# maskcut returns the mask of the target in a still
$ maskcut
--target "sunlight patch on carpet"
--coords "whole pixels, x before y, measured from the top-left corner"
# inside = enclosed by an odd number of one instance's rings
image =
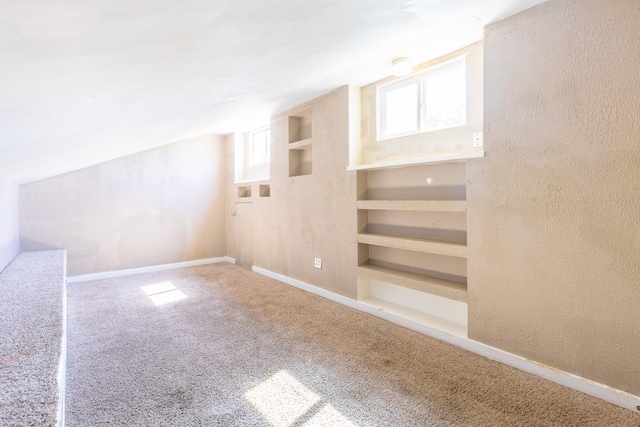
[[[307,422],[302,425],[305,427],[324,427],[328,426],[353,427],[359,427],[348,419],[330,404],[324,404]]]
[[[182,300],[187,298],[187,296],[179,290],[170,282],[163,282],[158,284],[143,286],[141,288],[150,299],[155,306],[158,306],[177,301]]]
[[[294,425],[309,426],[334,426],[358,427],[329,404],[323,403],[320,397],[286,371],[280,371],[244,394],[245,397],[273,427],[290,427]]]

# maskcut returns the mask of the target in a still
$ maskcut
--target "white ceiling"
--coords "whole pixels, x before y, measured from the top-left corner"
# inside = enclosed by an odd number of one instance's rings
[[[390,75],[391,59],[408,55],[418,64],[481,39],[484,25],[541,3],[545,0],[128,0],[0,0],[0,179],[21,183],[31,181],[203,134],[246,131],[267,123],[271,114],[296,105],[345,84],[364,85]]]

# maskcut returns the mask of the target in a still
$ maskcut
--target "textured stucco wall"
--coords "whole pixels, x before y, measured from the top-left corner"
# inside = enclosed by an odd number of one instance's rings
[[[273,232],[263,238],[271,242],[279,256],[269,260],[269,252],[263,250],[264,261],[270,262],[276,272],[292,277],[352,298],[356,297],[356,268],[357,262],[355,193],[356,195],[356,172],[348,172],[350,127],[358,124],[350,123],[349,107],[352,101],[350,88],[345,86],[296,108],[274,116],[271,121],[273,158],[271,167]],[[288,132],[288,117],[312,109],[312,173],[308,175],[289,177]],[[316,269],[313,265],[314,257],[322,258],[322,269]],[[256,263],[263,262],[256,253]]]
[[[349,157],[349,142],[354,126],[358,129],[360,123],[349,112],[350,106],[358,107],[357,91],[349,87],[344,87],[287,111],[274,115],[271,120],[271,149],[270,198],[259,198],[259,183],[252,184],[252,198],[241,200],[237,199],[237,185],[227,185],[228,196],[235,198],[227,200],[228,239],[233,240],[242,236],[238,228],[247,226],[246,220],[236,215],[235,202],[251,203],[252,251],[253,265],[279,273],[352,298],[356,298],[356,277],[357,257],[355,237],[356,233],[355,185],[356,177],[354,172],[347,172]],[[288,116],[312,110],[312,174],[289,177],[289,159]],[[230,241],[228,247],[230,256],[237,255],[238,247]],[[322,258],[322,269],[313,268],[314,257]],[[234,145],[230,135],[227,139],[227,150]],[[233,159],[228,155],[226,165],[233,165]],[[227,179],[233,178],[233,173],[227,171]]]
[[[19,252],[19,235],[18,192],[18,186],[12,183],[0,180],[0,272],[4,269]]]
[[[235,218],[235,204],[237,197],[237,187],[234,183],[236,164],[235,139],[240,136],[235,134],[231,134],[223,138],[225,149],[225,158],[224,162],[225,168],[225,207],[226,255],[232,258],[236,258],[236,236],[235,229],[236,225]]]
[[[68,249],[68,273],[72,275],[85,274],[223,256],[225,252],[224,179],[224,144],[219,136],[207,136],[177,143],[44,180],[20,186],[20,234],[22,250],[34,250],[54,247]]]
[[[485,116],[484,133],[486,158],[469,162],[468,174],[469,284],[469,337],[502,349],[640,396],[640,177],[640,89],[640,1],[554,0],[487,27],[485,39]]]

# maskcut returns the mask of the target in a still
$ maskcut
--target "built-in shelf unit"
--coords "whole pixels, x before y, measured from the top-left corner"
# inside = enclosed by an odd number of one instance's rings
[[[356,203],[358,215],[358,298],[361,302],[406,318],[412,319],[452,334],[466,338],[467,304],[466,185],[466,164],[464,160],[445,158],[435,162],[411,163],[403,167],[394,163],[391,167],[357,167],[358,198]]]
[[[288,126],[289,144],[288,148],[289,154],[289,177],[304,175],[308,175],[312,173],[312,110],[305,111],[288,117]]]

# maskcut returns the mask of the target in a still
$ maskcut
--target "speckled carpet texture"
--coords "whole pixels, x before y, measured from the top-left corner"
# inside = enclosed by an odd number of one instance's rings
[[[346,426],[640,426],[640,416],[632,412],[335,303],[230,264],[211,265],[74,284],[68,285],[67,426]]]
[[[43,427],[56,425],[58,404],[58,386],[57,377],[61,353],[63,325],[63,293],[65,277],[65,251],[58,250],[41,252],[21,253],[0,274],[0,426],[34,426]]]

